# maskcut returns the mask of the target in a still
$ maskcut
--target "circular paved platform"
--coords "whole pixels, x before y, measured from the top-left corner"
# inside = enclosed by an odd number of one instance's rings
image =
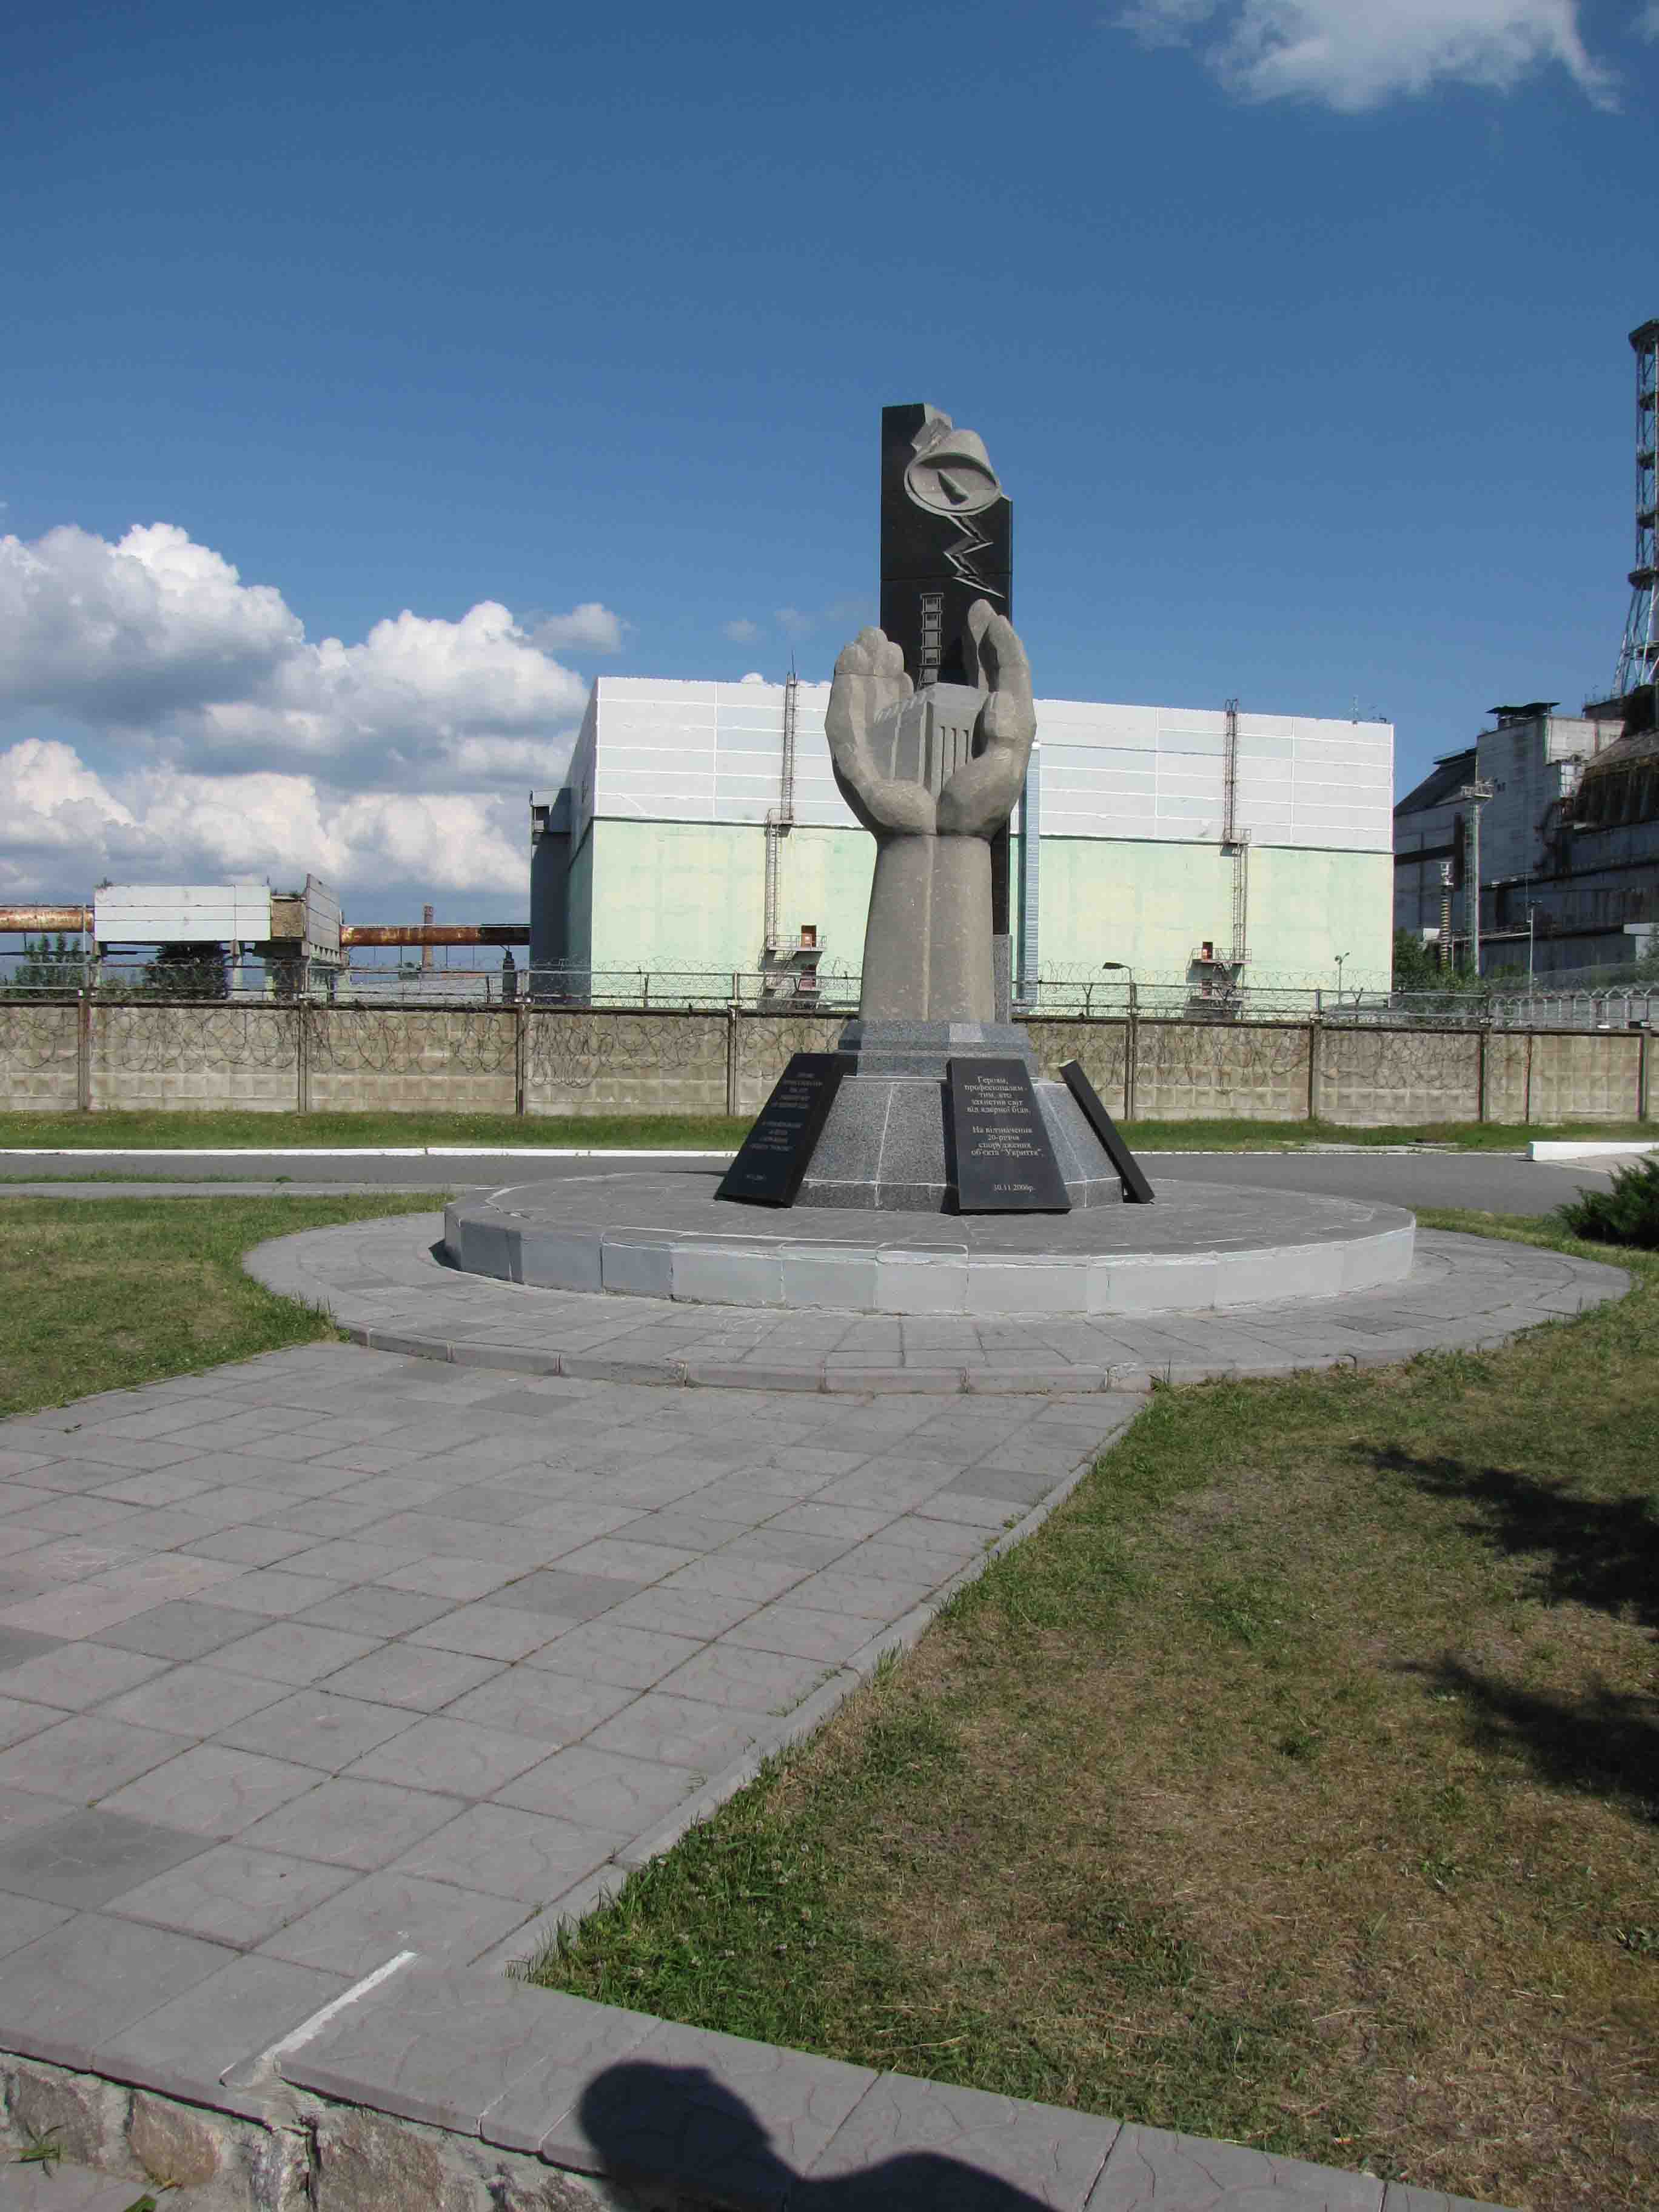
[[[374,1348],[514,1372],[677,1385],[875,1394],[890,1392],[1085,1393],[1147,1389],[1153,1382],[1394,1362],[1425,1350],[1497,1346],[1526,1327],[1570,1316],[1624,1293],[1628,1280],[1620,1269],[1499,1240],[1419,1231],[1412,1273],[1401,1283],[1328,1299],[1152,1316],[1052,1315],[1022,1320],[737,1307],[542,1290],[456,1271],[440,1258],[442,1217],[430,1212],[301,1232],[257,1248],[246,1264],[270,1288],[327,1310],[349,1336]]]
[[[1413,1269],[1414,1218],[1401,1207],[1317,1194],[1160,1181],[1154,1205],[1078,1209],[1068,1215],[880,1213],[743,1206],[717,1199],[718,1170],[668,1170],[540,1181],[462,1196],[446,1209],[445,1251],[462,1272],[539,1289],[796,1311],[980,1316],[1147,1315],[1335,1297],[1405,1280]]]

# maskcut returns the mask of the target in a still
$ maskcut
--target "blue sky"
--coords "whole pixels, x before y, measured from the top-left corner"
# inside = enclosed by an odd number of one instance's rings
[[[1632,325],[1659,312],[1654,168],[1659,8],[1652,0],[1029,0],[1025,7],[675,8],[641,0],[592,15],[501,0],[313,8],[159,0],[141,9],[20,0],[2,30],[9,434],[0,458],[0,896],[82,892],[93,876],[333,873],[361,919],[431,896],[456,917],[523,909],[523,792],[555,783],[587,681],[605,671],[693,676],[826,674],[842,636],[874,605],[876,427],[883,402],[927,398],[981,432],[1017,506],[1017,616],[1045,694],[1391,717],[1402,789],[1500,699],[1593,695],[1611,681],[1632,552]]]

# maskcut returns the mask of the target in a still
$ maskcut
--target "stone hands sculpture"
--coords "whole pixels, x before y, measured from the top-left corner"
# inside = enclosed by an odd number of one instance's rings
[[[991,840],[1008,820],[1023,784],[1036,728],[1030,668],[1012,623],[981,599],[968,615],[969,641],[976,684],[933,684],[915,694],[899,648],[878,629],[866,629],[838,657],[825,718],[836,780],[850,807],[878,843],[866,936],[860,1015],[864,1021],[990,1023],[995,1018],[991,950]]]

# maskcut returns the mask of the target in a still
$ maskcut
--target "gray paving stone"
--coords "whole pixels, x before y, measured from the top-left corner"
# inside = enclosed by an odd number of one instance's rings
[[[646,1579],[637,1575],[631,1579],[605,1572],[586,1573],[547,1567],[505,1585],[494,1595],[496,1606],[532,1610],[569,1623],[588,1620],[647,1588]]]
[[[249,1634],[250,1620],[222,1604],[210,1604],[199,1599],[180,1599],[161,1603],[96,1633],[98,1642],[111,1647],[174,1662],[197,1659]]]
[[[748,1596],[719,1596],[677,1591],[660,1584],[625,1601],[603,1618],[605,1626],[630,1627],[703,1643],[718,1636],[758,1609],[761,1601]]]
[[[258,1526],[231,1527],[205,1534],[187,1548],[191,1554],[254,1568],[267,1567],[309,1547],[310,1539],[296,1533]]]
[[[645,1692],[617,1715],[592,1731],[587,1741],[592,1747],[714,1775],[755,1741],[762,1723],[760,1717],[702,1701],[665,1695],[655,1690]]]
[[[477,1805],[399,1857],[392,1870],[451,1882],[522,1901],[527,1910],[543,1905],[610,1859],[628,1836],[515,1806],[492,1803]]]
[[[1028,1507],[1035,1504],[1048,1495],[1063,1478],[1050,1474],[1024,1473],[996,1464],[977,1464],[945,1486],[944,1496],[963,1495],[971,1498],[995,1499]]]
[[[540,1649],[558,1632],[561,1620],[538,1609],[511,1607],[494,1600],[458,1607],[421,1630],[411,1632],[407,1640],[410,1647],[434,1649],[506,1663],[517,1661]]]
[[[451,1601],[370,1583],[348,1589],[297,1615],[305,1623],[345,1629],[353,1632],[394,1638],[427,1625],[453,1608]]]
[[[188,1664],[171,1667],[107,1703],[101,1710],[103,1717],[160,1729],[189,1739],[210,1735],[289,1695],[286,1686],[228,1673],[209,1665]]]
[[[199,2104],[234,2107],[240,2100],[221,2087],[227,2076],[332,2002],[349,1984],[343,1975],[252,1955],[230,1960],[216,1972],[98,2045],[94,2059],[100,2074]]]
[[[152,1880],[120,1893],[113,1909],[123,1919],[138,1920],[239,1948],[250,1948],[349,1885],[356,1876],[351,1869],[278,1853],[251,1850],[240,1843],[210,1846]]]
[[[216,1739],[221,1745],[335,1773],[412,1725],[416,1716],[409,1711],[311,1688],[299,1692],[220,1729]]]
[[[246,1571],[213,1592],[212,1601],[222,1609],[276,1620],[309,1613],[325,1601],[340,1594],[341,1582],[278,1566]]]
[[[106,1797],[105,1808],[205,1837],[232,1838],[283,1803],[316,1785],[314,1769],[210,1742],[194,1747]]]
[[[27,1830],[63,1818],[81,1808],[64,1800],[9,1784],[0,1787],[0,1841],[9,1841]]]
[[[447,1709],[446,1718],[501,1729],[547,1746],[572,1743],[632,1701],[637,1692],[632,1688],[554,1672],[526,1662],[506,1669],[488,1683],[461,1696]]]
[[[586,1742],[567,1747],[505,1784],[493,1802],[632,1837],[636,1836],[665,1817],[700,1786],[698,1774],[682,1767],[597,1749]]]
[[[83,1911],[9,1956],[4,1972],[8,2047],[25,2055],[82,2070],[94,2070],[93,2054],[100,2045],[217,1972],[228,1962],[222,1947],[96,1913]]]
[[[610,1618],[600,1618],[566,1632],[531,1656],[525,1663],[537,1670],[546,1669],[624,1687],[640,1689],[650,1686],[702,1648],[701,1640],[616,1624]]]
[[[331,1674],[375,1650],[378,1639],[327,1628],[285,1621],[268,1626],[215,1651],[214,1664],[236,1673],[302,1686]]]
[[[185,1747],[179,1736],[108,1719],[93,1712],[63,1720],[0,1753],[0,1784],[9,1784],[82,1803],[91,1802],[175,1755]]]
[[[461,1799],[394,1784],[338,1777],[323,1783],[250,1827],[240,1840],[246,1848],[349,1868],[362,1874],[387,1866],[418,1841],[459,1816],[465,1808]]]
[[[864,1647],[876,1631],[876,1624],[864,1615],[843,1615],[792,1604],[787,1598],[755,1613],[727,1632],[715,1650],[752,1650],[783,1654],[817,1662],[819,1668],[837,1665]]]
[[[90,1580],[70,1587],[52,1586],[40,1595],[0,1608],[0,1623],[27,1628],[52,1624],[67,1639],[103,1635],[124,1621],[147,1610],[155,1601],[141,1592],[109,1589]]]
[[[457,1698],[493,1678],[501,1669],[500,1661],[394,1640],[327,1678],[330,1692],[415,1711],[432,1711],[448,1705]]]
[[[737,1711],[780,1715],[792,1709],[825,1678],[823,1662],[754,1648],[738,1648],[720,1644],[708,1650],[664,1680],[659,1686],[664,1695],[695,1699]]]
[[[1120,2131],[1117,2121],[888,2073],[873,2083],[810,2168],[809,2184],[859,2180],[872,2203],[903,2204],[907,2212],[1007,2212],[1012,2190],[1019,2204],[1080,2212]]]
[[[94,1909],[204,1850],[203,1838],[176,1826],[140,1819],[117,1809],[98,1808],[76,1810],[52,1821],[27,1826],[0,1842],[0,1889],[82,1910]]]
[[[839,1568],[825,1571],[799,1585],[791,1594],[792,1602],[801,1608],[826,1611],[838,1617],[861,1617],[877,1623],[896,1619],[946,1578],[944,1575],[916,1574],[901,1582],[890,1579],[875,1580],[852,1571],[842,1572]]]
[[[422,1557],[401,1568],[386,1571],[379,1579],[392,1588],[433,1595],[457,1604],[483,1598],[514,1579],[519,1569],[512,1564],[476,1560],[461,1557]]]
[[[549,2161],[628,2179],[657,2182],[668,2176],[688,2195],[705,2191],[724,2204],[763,2212],[783,2206],[798,2175],[809,2169],[878,2077],[869,2069],[675,2024],[662,2023],[622,2059],[597,2071],[574,2107],[550,2124],[541,2153]]]
[[[349,1778],[384,1782],[409,1788],[441,1792],[471,1800],[491,1796],[504,1783],[547,1757],[546,1742],[496,1728],[439,1716],[422,1718],[390,1741],[353,1764]]]
[[[139,1685],[166,1668],[166,1662],[83,1640],[63,1644],[9,1668],[2,1677],[8,1697],[71,1711],[83,1710]]]
[[[72,1908],[31,1897],[0,1893],[0,1960],[72,1917]]]
[[[493,2130],[490,2140],[533,2152],[538,2148],[550,2104],[566,2110],[592,2072],[623,2056],[655,2027],[655,2021],[474,1972],[449,1972],[412,1966],[361,2005],[353,2007],[279,2063],[286,2079],[316,2094],[351,2102],[373,2092],[375,2102],[414,2121],[476,2136],[490,2112],[499,2112],[511,2134]],[[514,2094],[521,2081],[528,2083],[522,2100]]]
[[[1258,2153],[1240,2145],[1220,2143],[1139,2125],[1125,2125],[1114,2144],[1100,2179],[1087,2201],[1087,2212],[1231,2212],[1259,2202],[1266,2212],[1382,2212],[1384,2185],[1376,2179]]]
[[[388,1869],[368,1876],[265,1940],[258,1953],[343,1973],[353,1981],[370,1972],[407,1948],[437,1962],[464,1964],[503,1939],[529,1917],[522,1902]]]

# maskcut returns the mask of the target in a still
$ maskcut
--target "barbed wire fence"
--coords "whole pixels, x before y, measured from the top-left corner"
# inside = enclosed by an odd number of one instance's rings
[[[191,1003],[243,1007],[295,1004],[392,1011],[422,1007],[483,1010],[520,1004],[635,1013],[728,1009],[767,1015],[848,1017],[858,1011],[860,979],[856,969],[824,965],[811,975],[782,969],[722,969],[664,964],[636,969],[355,965],[299,967],[190,962],[173,972],[141,959],[56,957],[0,952],[0,1000],[40,1005],[90,1000],[137,1006]],[[1651,1027],[1659,1012],[1659,977],[1571,985],[1540,977],[1531,986],[1506,978],[1416,992],[1312,982],[1304,975],[1258,972],[1249,982],[1195,981],[1188,975],[1091,970],[1083,964],[1048,969],[1014,997],[1017,1018],[1242,1023],[1318,1022],[1351,1026],[1585,1030]]]

